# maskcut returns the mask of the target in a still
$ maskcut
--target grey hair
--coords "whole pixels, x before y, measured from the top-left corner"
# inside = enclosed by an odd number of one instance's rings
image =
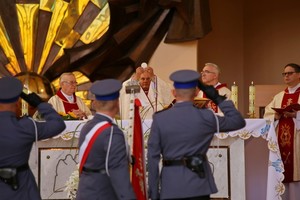
[[[64,76],[71,75],[75,77],[75,75],[71,72],[65,72],[64,74],[63,72],[59,78],[59,83],[63,82],[62,81],[62,79]]]
[[[205,66],[211,66],[215,68],[218,72],[220,75],[221,71],[219,67],[217,67],[219,66],[213,63],[205,63]]]

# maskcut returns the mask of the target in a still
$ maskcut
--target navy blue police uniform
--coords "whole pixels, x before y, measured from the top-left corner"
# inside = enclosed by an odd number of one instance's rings
[[[65,124],[63,120],[52,107],[50,104],[42,102],[40,98],[34,93],[27,95],[23,93],[22,97],[31,105],[37,107],[38,111],[44,116],[45,121],[41,122],[34,122],[32,118],[27,117],[17,118],[16,113],[13,109],[6,109],[18,106],[16,105],[23,88],[22,82],[13,77],[4,77],[0,79],[0,144],[1,148],[0,155],[0,199],[9,200],[40,200],[41,198],[34,176],[28,165],[29,158],[33,143],[37,140],[47,139],[59,134],[65,129]]]
[[[215,89],[201,84],[203,91],[209,93],[213,92],[213,99],[215,98],[218,105],[224,114],[224,117],[216,116],[210,109],[200,109],[194,106],[192,101],[188,101],[176,102],[171,108],[154,114],[151,130],[148,142],[148,166],[149,174],[148,178],[149,192],[149,198],[153,199],[209,199],[210,194],[218,192],[214,179],[206,154],[214,135],[217,131],[217,123],[219,123],[220,131],[230,131],[239,129],[245,126],[245,121],[240,113],[236,110],[232,101],[224,101],[224,98],[215,93]],[[192,70],[179,70],[170,75],[170,79],[174,81],[174,89],[183,89],[196,88],[200,74]],[[161,157],[163,161],[163,165],[160,173],[159,166]],[[193,162],[197,164],[193,167]]]
[[[83,154],[85,142],[95,126],[100,123],[107,122],[111,125],[103,130],[97,137],[91,146],[86,161],[83,163],[76,200],[82,200],[93,199],[110,200],[125,199],[123,200],[136,199],[130,180],[128,152],[123,131],[114,122],[112,117],[100,112],[96,112],[94,118],[87,122],[81,131],[79,139],[79,155]],[[120,81],[112,79],[107,79],[105,80],[97,81],[91,86],[90,91],[95,95],[96,101],[107,101],[118,100],[119,96],[119,90],[121,89],[122,85]],[[117,106],[113,109],[118,109],[118,104]]]

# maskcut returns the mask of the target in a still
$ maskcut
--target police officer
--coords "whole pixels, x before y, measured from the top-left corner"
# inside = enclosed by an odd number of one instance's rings
[[[123,132],[118,127],[113,121],[116,114],[119,113],[119,92],[122,86],[120,81],[113,79],[104,79],[106,80],[97,81],[91,86],[90,91],[94,94],[96,99],[93,103],[96,113],[93,119],[87,122],[80,132],[79,145],[80,180],[76,200],[90,200],[94,199],[111,200],[123,200],[136,199],[130,180],[128,155],[127,154],[128,150]]]
[[[35,141],[50,138],[62,132],[65,128],[65,124],[63,120],[52,107],[49,103],[43,103],[39,96],[34,93],[27,95],[22,92],[23,86],[20,80],[13,77],[4,77],[0,79],[0,144],[1,148],[0,155],[0,189],[1,199],[8,200],[40,200],[41,198],[35,179],[28,165],[28,162],[32,146]],[[37,108],[40,113],[44,116],[45,122],[36,122],[28,117],[23,117],[19,120],[16,115],[17,103],[20,96],[32,106]]]
[[[197,81],[200,76],[198,72],[191,70],[180,70],[171,74],[170,78],[174,83],[174,87],[173,94],[176,98],[176,102],[173,107],[166,110],[155,113],[148,142],[148,166],[149,174],[148,178],[149,190],[149,198],[153,199],[170,199],[203,200],[209,200],[212,193],[216,193],[217,189],[214,180],[206,155],[207,151],[217,129],[217,123],[219,123],[220,131],[228,131],[240,129],[245,126],[245,121],[239,112],[236,110],[232,101],[224,101],[225,97],[219,95],[213,86],[206,86]],[[193,105],[193,100],[197,93],[196,88],[198,83],[201,90],[222,109],[225,117],[215,116],[212,110],[206,109],[199,109]],[[159,164],[161,156],[163,163],[161,174],[159,173]]]

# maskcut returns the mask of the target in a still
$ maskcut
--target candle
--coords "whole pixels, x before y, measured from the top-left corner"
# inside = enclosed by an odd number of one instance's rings
[[[237,87],[236,82],[233,82],[233,85],[231,87],[231,99],[233,102],[236,108],[238,109],[238,85]]]
[[[27,116],[28,114],[28,103],[24,100],[22,98],[21,103],[21,116]]]
[[[249,87],[249,113],[251,117],[254,117],[255,109],[255,87],[253,81],[252,81],[250,86]]]
[[[28,103],[24,100],[22,98],[21,103],[21,117],[23,116],[27,116],[29,112],[28,111]],[[26,86],[24,83],[23,87],[23,91],[25,94],[29,94],[29,92],[30,92],[28,88],[28,83]],[[27,79],[26,81],[28,82]]]

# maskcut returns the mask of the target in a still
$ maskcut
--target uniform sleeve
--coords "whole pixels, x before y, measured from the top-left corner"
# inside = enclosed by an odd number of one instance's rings
[[[148,169],[149,175],[148,173],[149,198],[154,199],[159,199],[159,164],[161,155],[160,142],[160,137],[159,128],[157,124],[157,119],[154,114],[150,135],[148,141],[148,155],[147,153],[148,160]]]
[[[246,123],[243,117],[240,112],[236,109],[232,101],[230,100],[225,100],[218,105],[224,114],[224,116],[218,116],[218,119],[221,133],[222,132],[224,132],[237,130],[243,128],[246,124]]]
[[[64,130],[66,126],[62,118],[52,107],[49,103],[41,103],[38,107],[38,111],[43,117],[45,121],[40,122],[36,122],[36,123],[38,130],[38,140],[50,138],[55,136],[59,134]]]

